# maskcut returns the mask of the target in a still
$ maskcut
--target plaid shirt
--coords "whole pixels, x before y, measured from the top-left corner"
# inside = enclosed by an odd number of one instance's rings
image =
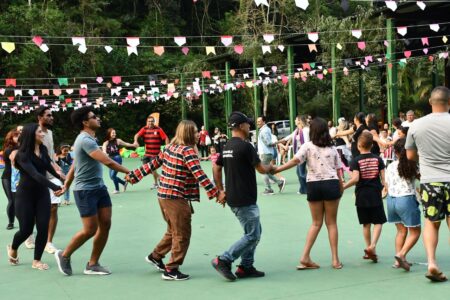
[[[210,200],[218,195],[218,189],[212,183],[202,169],[196,152],[192,147],[188,146],[170,144],[159,155],[155,157],[148,163],[141,166],[141,167],[130,172],[129,175],[133,184],[138,182],[145,176],[151,173],[162,166],[161,176],[159,177],[158,196],[161,199],[185,199],[191,201],[199,201],[199,182],[205,189]]]

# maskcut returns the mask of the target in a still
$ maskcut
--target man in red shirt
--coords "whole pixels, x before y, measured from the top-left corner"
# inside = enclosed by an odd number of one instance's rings
[[[163,130],[163,129],[155,125],[155,120],[153,116],[149,115],[147,119],[147,125],[140,129],[140,130],[134,137],[134,144],[138,144],[138,138],[141,137],[143,138],[145,146],[145,154],[142,160],[144,164],[148,163],[155,157],[159,155],[161,146],[163,141],[164,141],[166,145],[169,144],[169,139]],[[155,182],[153,188],[158,188],[158,174],[155,170],[154,172],[152,172]]]

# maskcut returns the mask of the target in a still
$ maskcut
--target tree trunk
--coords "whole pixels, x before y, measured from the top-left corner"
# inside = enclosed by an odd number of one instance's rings
[[[263,115],[266,116],[267,116],[268,97],[269,95],[268,86],[263,84],[263,95],[264,93],[263,102]]]

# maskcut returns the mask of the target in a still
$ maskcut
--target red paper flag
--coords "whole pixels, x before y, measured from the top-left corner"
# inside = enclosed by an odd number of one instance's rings
[[[122,83],[121,82],[121,76],[113,76],[112,79],[113,83],[118,84]]]
[[[202,71],[202,77],[205,78],[209,78],[210,80],[211,76],[210,71]]]
[[[412,52],[410,51],[404,51],[404,54],[406,58],[409,58],[411,56]]]
[[[16,87],[16,79],[8,78],[10,79],[6,79],[6,87],[11,86]]]

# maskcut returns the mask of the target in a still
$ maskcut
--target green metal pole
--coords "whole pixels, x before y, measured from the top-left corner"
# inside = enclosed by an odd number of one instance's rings
[[[205,127],[206,130],[209,131],[209,126],[208,107],[208,102],[207,95],[205,91],[205,89],[204,78],[202,78],[201,86],[202,92],[202,97],[203,115],[203,123]]]
[[[432,82],[433,90],[437,85],[438,87],[438,73],[436,63],[434,59],[433,61],[432,78]]]
[[[338,121],[338,120],[340,116],[340,94],[339,89],[337,83],[336,61],[336,45],[333,44],[331,50],[332,75],[332,95],[333,117],[333,121],[336,125]]]
[[[260,87],[256,85],[256,81],[258,77],[257,70],[256,62],[256,58],[253,58],[253,78],[255,83],[253,86],[253,91],[254,111],[254,119],[256,123],[256,121],[260,114]],[[256,134],[258,134],[258,129],[256,126]]]
[[[397,69],[397,65],[395,61],[395,36],[393,24],[393,19],[387,19],[387,39],[388,43],[387,52],[387,68],[388,82],[387,86],[388,96],[388,122],[391,123],[393,119],[398,115],[398,90]]]
[[[364,90],[364,83],[362,71],[360,68],[359,73],[359,111],[362,112],[364,111],[364,97],[365,99]]]
[[[231,114],[232,110],[232,100],[231,89],[229,89],[225,91],[225,105],[226,123],[228,124],[229,115]],[[225,73],[226,83],[227,85],[230,84],[230,64],[228,61],[225,63],[226,75]],[[227,125],[227,135],[230,136],[231,136],[231,132]]]
[[[297,114],[296,97],[295,93],[296,91],[296,84],[294,79],[293,64],[293,46],[288,46],[287,52],[288,56],[287,58],[288,62],[288,88],[289,94],[288,92],[289,98],[289,115],[291,133],[295,128],[295,119]]]
[[[184,98],[184,92],[183,94],[184,88],[184,76],[185,75],[181,74],[180,83],[181,97],[181,106],[182,120],[186,120],[187,118],[186,101]]]

